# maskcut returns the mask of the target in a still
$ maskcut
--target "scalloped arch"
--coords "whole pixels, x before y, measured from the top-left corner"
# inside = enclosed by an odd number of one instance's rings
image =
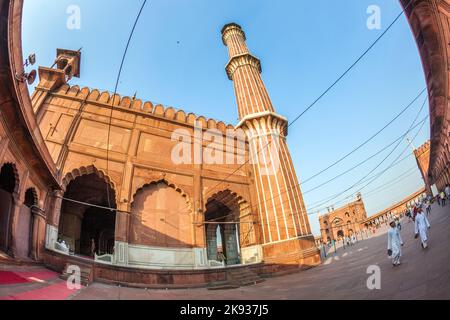
[[[35,187],[31,187],[26,190],[25,191],[25,195],[29,190],[32,193],[33,197],[34,205],[38,205],[39,203],[39,197],[37,191]]]
[[[246,205],[250,205],[250,203],[245,197],[241,195],[233,188],[229,186],[230,187],[228,187],[217,192],[208,197],[205,202],[205,206],[211,200],[216,198],[220,195],[226,192],[229,192],[231,196],[232,195],[233,195],[237,201],[241,208],[242,207]]]
[[[186,203],[187,203],[188,208],[192,213],[192,204],[191,200],[189,196],[184,190],[173,183],[170,183],[167,179],[163,178],[161,179],[156,179],[150,182],[144,183],[140,185],[136,188],[130,201],[131,207],[133,206],[135,199],[136,196],[146,188],[160,183],[164,183],[165,184],[169,187],[180,193],[183,198],[185,198]]]
[[[18,194],[20,190],[20,179],[18,171],[15,163],[11,162],[6,162],[0,165],[0,171],[4,166],[9,165],[12,167],[14,175],[15,184],[14,189],[14,193]]]
[[[84,176],[84,175],[95,174],[100,178],[105,180],[106,184],[107,182],[113,190],[116,190],[116,186],[115,184],[110,177],[101,170],[98,170],[94,165],[90,165],[88,166],[84,166],[77,168],[76,168],[69,172],[65,175],[62,181],[62,187],[64,191],[66,190],[68,185],[77,178]]]

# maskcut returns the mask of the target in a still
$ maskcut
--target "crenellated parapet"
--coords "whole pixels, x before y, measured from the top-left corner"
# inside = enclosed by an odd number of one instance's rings
[[[414,152],[416,157],[419,157],[429,152],[430,150],[431,143],[429,140],[426,142],[417,149]]]
[[[127,111],[140,114],[144,116],[150,116],[160,118],[194,127],[195,123],[199,123],[203,129],[215,129],[225,134],[227,130],[235,130],[235,126],[213,119],[208,119],[203,116],[199,116],[193,113],[187,113],[182,110],[178,110],[172,107],[126,96],[122,96],[118,94],[114,94],[107,91],[102,92],[97,89],[92,89],[87,87],[81,88],[77,85],[72,86],[65,84],[51,94],[57,97],[59,96],[70,98],[82,102],[94,104],[108,108],[112,107],[121,111]],[[36,90],[46,90],[43,88],[37,87]]]

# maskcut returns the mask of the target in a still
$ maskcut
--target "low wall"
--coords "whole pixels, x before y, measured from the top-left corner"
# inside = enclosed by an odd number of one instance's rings
[[[311,266],[298,266],[279,264],[262,264],[242,265],[223,268],[216,268],[193,270],[149,270],[103,264],[88,259],[72,256],[68,256],[54,251],[46,250],[44,254],[44,264],[49,268],[57,272],[62,273],[67,263],[83,267],[91,267],[93,274],[93,281],[110,284],[144,288],[187,288],[204,287],[211,283],[223,281],[227,281],[227,271],[231,270],[248,269],[261,276],[268,277],[297,272],[308,268]]]

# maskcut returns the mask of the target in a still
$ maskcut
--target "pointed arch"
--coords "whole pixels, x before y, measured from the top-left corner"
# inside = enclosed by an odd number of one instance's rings
[[[25,195],[24,204],[28,207],[30,207],[34,205],[38,205],[39,201],[38,194],[35,188],[34,187],[30,187],[25,191]]]
[[[165,178],[160,178],[162,179],[157,179],[150,181],[152,182],[143,183],[137,186],[131,198],[131,199],[130,203],[132,207],[135,200],[136,196],[146,188],[150,186],[160,184],[158,183],[163,183],[165,184],[176,191],[181,194],[181,195],[185,200],[190,213],[192,213],[193,209],[192,202],[188,194],[180,187],[179,187],[175,184],[170,182]]]
[[[20,179],[18,171],[16,166],[15,163],[9,162],[5,162],[7,163],[3,163],[0,168],[0,174],[5,171],[2,170],[8,170],[9,167],[11,171],[12,176],[13,174],[14,186],[12,186],[11,190],[7,190],[14,194],[18,194],[20,190]]]
[[[59,211],[54,212],[58,226],[58,237],[65,242],[73,253],[93,257],[94,253],[103,254],[112,254],[112,247],[109,245],[115,240],[117,208],[116,188],[109,176],[94,166],[90,165],[74,169],[66,174],[62,182],[64,194]],[[108,239],[98,237],[102,234],[108,234]]]
[[[112,190],[116,190],[116,185],[110,177],[103,171],[98,169],[93,165],[88,165],[90,166],[84,166],[74,169],[66,174],[62,181],[62,186],[63,190],[66,190],[69,183],[73,181],[77,178],[82,176],[91,174],[95,174],[100,178],[104,180],[110,186]]]
[[[190,199],[182,189],[164,179],[160,179],[144,184],[133,195],[128,233],[128,242],[131,244],[152,247],[183,248],[191,248],[194,244],[193,212]]]
[[[239,194],[229,189],[224,189],[214,194],[206,200],[205,206],[204,217],[206,227],[205,232],[207,236],[207,245],[208,259],[214,261],[220,261],[215,243],[216,236],[211,230],[210,224],[215,226],[219,226],[222,233],[222,245],[227,265],[245,263],[253,259],[247,254],[241,255],[243,249],[257,244],[257,230],[255,230],[257,222],[251,208],[250,204]]]

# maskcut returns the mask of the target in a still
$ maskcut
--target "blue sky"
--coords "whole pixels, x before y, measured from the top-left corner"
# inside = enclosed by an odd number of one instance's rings
[[[277,112],[292,120],[303,110],[359,56],[385,29],[401,10],[398,1],[387,0],[305,1],[230,0],[226,1],[196,0],[158,0],[148,2],[136,30],[125,64],[118,92],[124,95],[132,95],[137,91],[138,97],[233,124],[237,124],[237,110],[232,83],[227,78],[224,67],[228,60],[227,51],[221,41],[220,30],[225,23],[238,22],[246,32],[248,45],[253,54],[261,59],[263,68],[262,76]],[[314,107],[289,129],[288,142],[299,179],[303,181],[337,160],[380,129],[406,106],[425,86],[423,71],[416,45],[406,18],[402,17],[357,67]],[[50,66],[55,58],[56,48],[78,49],[83,46],[81,78],[71,80],[72,84],[113,91],[124,47],[133,23],[142,2],[135,0],[25,0],[23,31],[24,56],[35,51],[39,65]],[[409,149],[410,158],[386,172],[362,191],[368,213],[372,215],[419,189],[423,184],[419,171],[415,168],[415,160]],[[417,115],[424,100],[424,95],[405,114],[373,141],[334,168],[303,185],[303,191],[309,190],[346,170],[381,149],[406,132]],[[316,211],[325,207],[315,208],[314,204],[351,186],[367,174],[390,152],[390,148],[352,172],[316,190],[305,194],[306,207],[313,208],[309,220],[316,235],[319,230]],[[366,23],[369,16],[366,11],[371,4],[381,8],[381,30],[368,30]],[[66,12],[69,5],[78,5],[81,10],[81,29],[69,30],[66,25],[69,16]],[[373,174],[383,171],[407,146],[405,140]],[[428,121],[413,143],[418,147],[429,138],[430,129]],[[344,198],[359,188],[353,188],[329,204]],[[428,103],[418,118],[423,119],[428,113]]]

